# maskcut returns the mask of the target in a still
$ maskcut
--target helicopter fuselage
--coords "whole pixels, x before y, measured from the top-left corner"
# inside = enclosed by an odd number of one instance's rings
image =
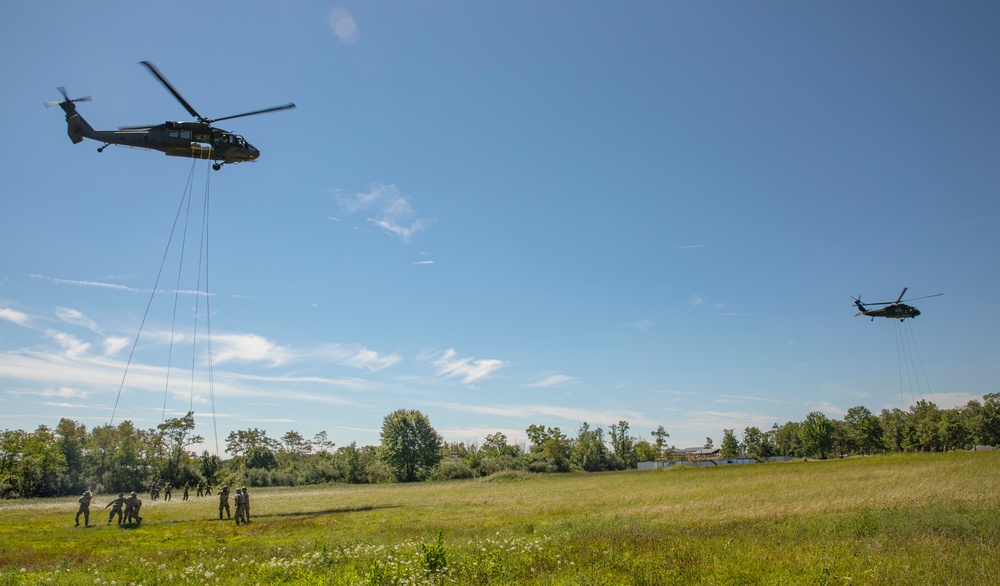
[[[858,303],[858,306],[861,310],[857,315],[866,315],[873,319],[876,317],[883,317],[891,319],[897,319],[914,318],[920,315],[920,311],[914,307],[900,303],[899,303],[876,309],[869,309]]]
[[[171,122],[149,127],[119,130],[95,130],[76,110],[75,103],[62,101],[60,105],[66,114],[68,135],[74,143],[79,143],[85,138],[105,143],[97,150],[101,152],[110,144],[159,151],[172,156],[211,160],[229,164],[256,160],[260,155],[260,151],[247,142],[243,137],[203,122]]]

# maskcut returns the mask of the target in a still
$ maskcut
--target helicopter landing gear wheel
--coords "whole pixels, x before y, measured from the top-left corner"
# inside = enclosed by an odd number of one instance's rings
[[[100,153],[102,153],[107,146],[109,146],[110,142],[106,144],[97,148],[97,152]]]
[[[217,171],[221,170],[222,166],[222,164],[218,163],[214,163],[212,166],[212,168],[216,171]]]

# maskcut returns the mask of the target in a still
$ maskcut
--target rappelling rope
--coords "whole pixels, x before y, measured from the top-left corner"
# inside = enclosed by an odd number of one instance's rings
[[[158,273],[137,333],[130,352],[116,398],[111,418],[109,424],[113,424],[120,399],[136,348],[158,288],[173,237],[189,190],[185,187],[184,195],[181,199],[161,262]],[[192,165],[186,185],[190,185],[193,177],[196,162],[192,162]]]

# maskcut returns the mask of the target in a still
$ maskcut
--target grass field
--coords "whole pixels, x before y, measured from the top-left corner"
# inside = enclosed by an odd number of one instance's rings
[[[480,480],[399,485],[302,487],[251,490],[253,521],[248,527],[219,521],[216,497],[168,502],[144,500],[142,526],[126,529],[105,525],[110,494],[94,497],[90,528],[73,527],[77,498],[0,502],[0,584],[540,584],[1000,584],[1000,452],[957,452],[741,466],[614,473],[534,475],[511,473]]]

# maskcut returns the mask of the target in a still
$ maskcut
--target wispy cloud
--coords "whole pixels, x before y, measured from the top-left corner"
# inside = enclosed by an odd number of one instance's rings
[[[289,361],[291,357],[287,348],[280,346],[261,336],[254,334],[225,334],[213,336],[213,361],[216,365],[231,361],[247,363],[252,362],[267,362],[274,366],[280,365]]]
[[[30,277],[47,281],[58,284],[66,284],[91,287],[103,288],[133,292],[138,292],[141,290],[119,284],[96,281],[77,280],[49,277],[35,274],[31,274]]]
[[[368,222],[377,226],[387,232],[395,235],[405,242],[409,240],[415,233],[426,228],[428,224],[427,220],[414,218],[415,214],[408,199],[400,193],[396,185],[375,185],[367,192],[356,193],[352,196],[347,196],[339,193],[335,194],[338,205],[346,214],[364,214]],[[326,217],[336,219],[330,216]]]
[[[74,309],[63,307],[56,307],[56,315],[59,320],[68,324],[83,327],[95,332],[97,331],[97,327],[96,323],[81,312]]]
[[[460,378],[463,384],[470,384],[490,376],[508,364],[505,360],[493,359],[459,358],[455,349],[447,349],[436,359],[431,362],[436,367],[438,376],[455,377]]]
[[[533,382],[526,384],[527,387],[542,388],[547,388],[570,383],[577,382],[575,378],[567,375],[559,374],[547,374],[538,379]]]
[[[694,245],[682,245],[677,247],[677,250],[685,250],[702,248],[706,245],[702,244],[698,244]]]
[[[18,325],[24,326],[28,325],[30,318],[27,314],[10,308],[0,308],[0,319],[6,320]]]

